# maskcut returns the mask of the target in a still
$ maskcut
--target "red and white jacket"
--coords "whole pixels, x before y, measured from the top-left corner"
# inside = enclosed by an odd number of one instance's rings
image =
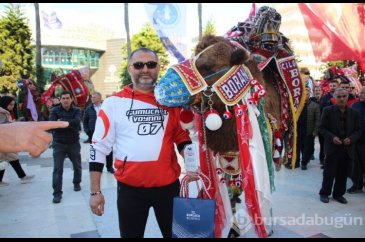
[[[173,108],[161,106],[157,103],[153,93],[145,94],[137,91],[133,91],[131,87],[125,86],[121,91],[106,99],[103,103],[96,122],[95,130],[90,147],[90,169],[93,162],[105,164],[106,157],[111,151],[113,146],[115,147],[114,151],[115,159],[114,166],[117,170],[115,174],[116,179],[125,184],[136,187],[159,187],[167,185],[177,180],[180,175],[181,171],[175,150],[174,143],[177,145],[185,143],[191,143],[188,131],[182,129],[180,122],[180,108]]]

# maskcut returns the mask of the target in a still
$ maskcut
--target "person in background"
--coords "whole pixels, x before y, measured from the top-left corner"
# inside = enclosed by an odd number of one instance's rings
[[[300,69],[300,73],[301,79],[305,82],[305,86],[309,88],[310,92],[309,90],[310,97],[313,97],[314,95],[314,91],[315,83],[313,77],[310,76],[310,72],[308,68],[307,67],[303,67],[301,68]]]
[[[311,99],[317,103],[320,104],[322,100],[323,96],[323,92],[322,88],[318,85],[315,85],[314,90],[314,97],[312,98]]]
[[[73,165],[74,175],[73,177],[74,191],[80,191],[81,187],[80,185],[82,176],[81,159],[81,146],[79,142],[80,118],[80,108],[73,106],[73,99],[70,92],[66,91],[62,91],[60,95],[60,105],[51,109],[50,121],[65,121],[69,122],[69,127],[62,129],[57,129],[53,130],[53,144],[52,142],[54,164],[52,184],[53,190],[53,203],[60,203],[62,198],[63,191],[62,190],[63,171],[64,161],[67,156],[71,161]]]
[[[296,166],[301,165],[301,170],[307,170],[307,166],[310,161],[311,156],[314,150],[314,139],[318,132],[320,117],[320,110],[319,105],[310,98],[310,89],[308,86],[306,89],[306,95],[305,104],[297,122],[297,155]],[[286,168],[293,168],[290,166]]]
[[[333,104],[333,102],[331,101],[333,98],[334,91],[339,87],[339,81],[338,83],[337,79],[333,79],[329,84],[329,92],[325,94],[322,98],[320,105],[320,115],[322,116],[323,109],[326,107],[334,105]],[[325,157],[322,163],[320,168],[323,169],[324,169],[324,163]],[[318,133],[322,136],[321,132]],[[324,155],[325,156],[325,152]],[[324,145],[323,146],[324,148]]]
[[[361,134],[361,136],[356,145],[357,156],[355,157],[354,164],[351,175],[352,185],[347,191],[349,193],[357,193],[362,191],[363,187],[365,184],[365,86],[363,86],[360,93],[360,101],[353,104],[352,107],[353,109],[357,110],[360,114],[363,130]]]
[[[318,138],[320,149],[319,153],[319,157],[321,168],[323,168],[325,156],[324,151],[324,139],[320,132],[318,132]],[[315,88],[315,96],[313,100],[319,104],[320,105],[322,101],[323,97],[323,92],[322,88],[318,85],[316,85]],[[314,156],[314,155],[315,154],[311,155]],[[320,114],[321,116],[321,111]]]
[[[344,76],[338,76],[338,80],[341,80],[340,85],[341,88],[346,89],[348,93],[348,97],[347,106],[350,107],[352,106],[352,104],[359,101],[359,98],[355,97],[352,93],[352,89],[350,83],[350,81]],[[333,98],[332,97],[331,101],[334,105],[335,103],[335,99]]]
[[[320,200],[324,203],[329,203],[329,198],[328,197],[332,192],[332,197],[339,202],[343,204],[347,204],[347,200],[343,197],[346,191],[346,187],[347,177],[350,171],[352,164],[351,164],[355,157],[356,143],[359,138],[360,138],[362,130],[360,114],[355,110],[347,106],[348,91],[342,88],[339,88],[334,91],[335,104],[324,109],[321,117],[320,130],[325,140],[325,155],[326,155],[323,173],[323,177],[322,186],[319,192]]]
[[[56,106],[59,106],[60,104],[60,99],[57,97],[52,97],[52,108]]]
[[[337,79],[333,79],[329,84],[329,87],[330,89],[328,93],[324,95],[320,104],[320,110],[322,114],[323,109],[328,106],[332,106],[334,104],[331,101],[331,100],[333,96],[334,91],[338,88],[339,84],[337,81]]]
[[[350,81],[351,94],[356,98],[357,98],[357,101],[360,101],[359,97],[360,98],[359,92],[358,94],[354,83]]]
[[[102,101],[102,96],[100,92],[95,92],[92,94],[91,101],[92,104],[88,106],[85,110],[83,120],[83,127],[85,132],[88,136],[88,140],[90,144],[94,133],[97,117],[101,107]],[[113,167],[113,152],[112,150],[108,156],[107,154],[106,161],[106,165],[107,171],[114,175],[115,171]]]
[[[105,199],[100,187],[101,174],[107,156],[115,144],[115,166],[117,170],[114,176],[117,180],[117,202],[120,236],[124,238],[143,238],[150,208],[153,207],[163,238],[172,238],[172,222],[173,198],[179,196],[181,167],[178,162],[174,144],[176,144],[178,151],[182,152],[187,144],[191,143],[188,131],[182,129],[180,122],[180,108],[172,108],[159,105],[156,101],[154,94],[154,85],[157,80],[160,66],[157,54],[148,48],[140,48],[131,53],[128,60],[128,72],[131,77],[132,84],[124,87],[121,91],[106,99],[103,103],[97,120],[90,151],[89,167],[90,173],[90,208],[93,213],[100,216],[104,213]],[[188,179],[194,179],[194,172],[187,171]]]
[[[14,122],[15,122],[15,114],[14,112],[15,100],[13,97],[9,96],[2,96],[0,99],[0,107],[4,110],[9,111],[9,115],[5,118],[1,118],[3,119],[3,123]],[[9,160],[9,162],[19,178],[21,179],[21,183],[26,183],[31,182],[35,175],[26,175],[19,161],[19,158],[17,154],[15,154],[11,157],[15,160]],[[6,170],[1,170],[0,173],[0,186],[5,186],[9,185],[9,183],[3,182],[3,178],[5,171]]]

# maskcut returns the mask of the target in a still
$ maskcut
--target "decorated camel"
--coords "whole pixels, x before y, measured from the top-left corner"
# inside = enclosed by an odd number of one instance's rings
[[[89,95],[89,89],[86,84],[84,79],[81,74],[79,70],[73,70],[67,73],[57,76],[53,73],[51,85],[42,95],[42,104],[45,104],[49,98],[56,95],[56,92],[58,91],[66,90],[70,92],[73,97],[74,103],[77,106],[83,109],[88,101]]]
[[[259,237],[267,237],[272,233],[271,214],[271,194],[274,190],[274,166],[279,169],[282,162],[295,161],[296,121],[304,104],[304,85],[300,78],[298,68],[292,52],[287,44],[288,40],[279,31],[281,17],[273,8],[261,7],[254,19],[240,23],[229,31],[225,37],[204,36],[195,48],[195,56],[169,68],[167,72],[156,85],[155,92],[157,101],[164,105],[172,107],[185,107],[180,116],[184,126],[190,121],[188,117],[193,117],[194,128],[199,149],[200,171],[209,177],[211,184],[209,194],[216,202],[215,237],[234,237],[243,236],[252,226]]]
[[[48,120],[49,110],[52,106],[52,98],[57,97],[64,90],[69,91],[73,97],[74,104],[83,110],[86,106],[90,96],[94,92],[94,87],[91,81],[85,79],[85,78],[79,70],[73,70],[65,74],[57,75],[53,74],[50,87],[42,94],[39,91],[36,82],[30,79],[21,79],[17,82],[19,90],[18,93],[18,107],[20,115],[26,121]]]

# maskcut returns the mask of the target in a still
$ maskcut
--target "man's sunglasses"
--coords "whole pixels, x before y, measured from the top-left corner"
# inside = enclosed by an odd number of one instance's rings
[[[156,67],[158,63],[154,61],[149,61],[147,62],[136,62],[132,64],[135,69],[138,70],[143,69],[144,67],[144,65],[146,65],[148,69],[152,69],[156,68]]]

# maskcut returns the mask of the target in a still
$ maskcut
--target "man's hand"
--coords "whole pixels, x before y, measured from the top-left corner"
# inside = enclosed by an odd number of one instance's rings
[[[351,142],[350,138],[346,138],[343,140],[343,144],[346,146],[348,146],[352,143]]]
[[[188,177],[188,181],[196,181],[200,179],[199,177],[200,169],[197,169],[199,170],[195,172],[191,171],[186,171],[186,176]]]
[[[19,122],[4,124],[0,125],[0,140],[2,144],[0,150],[0,152],[19,152],[24,151],[29,152],[32,157],[37,157],[48,148],[49,144],[52,140],[52,136],[47,130],[59,128],[64,128],[68,127],[69,123],[64,121],[46,121],[34,122],[30,121],[28,122]]]
[[[342,143],[342,142],[339,137],[337,137],[337,136],[333,138],[333,141],[335,145],[341,145]]]
[[[104,212],[104,208],[105,202],[104,197],[102,193],[95,195],[90,197],[89,203],[90,205],[91,210],[95,215],[102,216]]]

